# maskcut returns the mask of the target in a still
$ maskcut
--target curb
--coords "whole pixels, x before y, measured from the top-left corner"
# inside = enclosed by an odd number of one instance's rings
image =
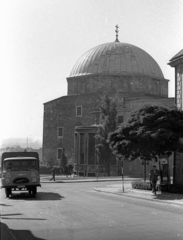
[[[40,182],[43,183],[73,183],[78,182],[76,183],[81,182],[79,183],[84,182],[103,182],[122,181],[122,180],[118,178],[116,179],[100,179],[99,177],[98,181],[95,177],[95,179],[88,178],[90,179],[69,179],[71,178],[67,179],[59,179],[55,181],[51,181],[47,179],[45,181],[44,178],[42,178]],[[137,179],[135,178],[132,178],[124,180],[126,182],[132,181]]]
[[[115,181],[122,181],[120,180],[115,180],[117,179],[109,180],[102,179],[100,180],[89,180],[85,179],[87,180],[60,180],[52,181],[46,180],[42,180],[41,183],[75,183],[90,182],[100,182]]]
[[[119,192],[120,193],[116,192],[111,192],[106,190],[108,189],[104,190],[100,189],[102,188],[94,187],[94,190],[98,192],[102,192],[112,194],[118,195],[124,197],[134,198],[141,199],[149,201],[168,204],[182,206],[183,208],[183,203],[173,202],[170,200],[164,201],[166,200],[152,199],[141,196],[137,195],[136,196],[134,195],[129,194],[129,192],[125,193]],[[147,195],[150,193],[142,193]],[[133,191],[134,190],[130,190],[131,194]],[[139,193],[141,192],[137,193],[137,194],[141,194]],[[135,191],[133,192],[136,194]]]

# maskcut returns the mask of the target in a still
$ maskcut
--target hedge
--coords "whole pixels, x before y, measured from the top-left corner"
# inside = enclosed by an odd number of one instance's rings
[[[150,182],[140,181],[132,181],[131,186],[132,184],[132,188],[137,189],[147,190],[151,190],[151,187]]]
[[[161,191],[162,192],[176,193],[183,194],[183,185],[181,184],[169,184],[165,185],[160,185],[160,188],[159,188]],[[132,188],[137,189],[148,190],[152,190],[150,182],[142,181],[132,181],[131,186],[132,184]]]

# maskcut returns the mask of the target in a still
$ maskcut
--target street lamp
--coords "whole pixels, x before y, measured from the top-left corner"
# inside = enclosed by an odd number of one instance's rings
[[[121,165],[122,179],[122,188],[124,194],[124,181],[123,168],[123,159],[121,159]]]

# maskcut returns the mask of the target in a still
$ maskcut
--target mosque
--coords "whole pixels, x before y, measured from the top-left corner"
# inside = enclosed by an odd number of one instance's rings
[[[67,95],[44,103],[43,136],[43,159],[45,163],[49,162],[53,158],[59,161],[63,150],[64,150],[69,161],[75,165],[75,169],[78,174],[86,176],[96,176],[96,168],[100,176],[107,175],[107,167],[104,159],[98,159],[95,150],[95,137],[97,126],[100,122],[100,112],[99,108],[103,94],[106,93],[111,97],[117,97],[117,124],[119,125],[127,120],[132,112],[138,109],[145,104],[158,105],[170,108],[175,106],[175,98],[168,98],[168,84],[169,80],[165,78],[158,64],[149,54],[139,47],[126,43],[120,42],[118,38],[118,26],[116,26],[116,34],[114,42],[105,43],[97,46],[84,53],[75,64],[67,80],[68,88]],[[135,161],[131,163],[125,163],[125,173],[130,175],[137,174],[143,174],[143,169],[139,161]],[[120,164],[114,159],[111,163],[110,175],[120,175]]]

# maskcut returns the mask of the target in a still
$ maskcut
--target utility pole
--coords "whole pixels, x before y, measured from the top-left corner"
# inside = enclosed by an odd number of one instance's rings
[[[121,161],[121,165],[122,179],[122,188],[124,194],[124,180],[123,167],[123,158]]]
[[[144,181],[146,181],[146,160],[144,158]]]

